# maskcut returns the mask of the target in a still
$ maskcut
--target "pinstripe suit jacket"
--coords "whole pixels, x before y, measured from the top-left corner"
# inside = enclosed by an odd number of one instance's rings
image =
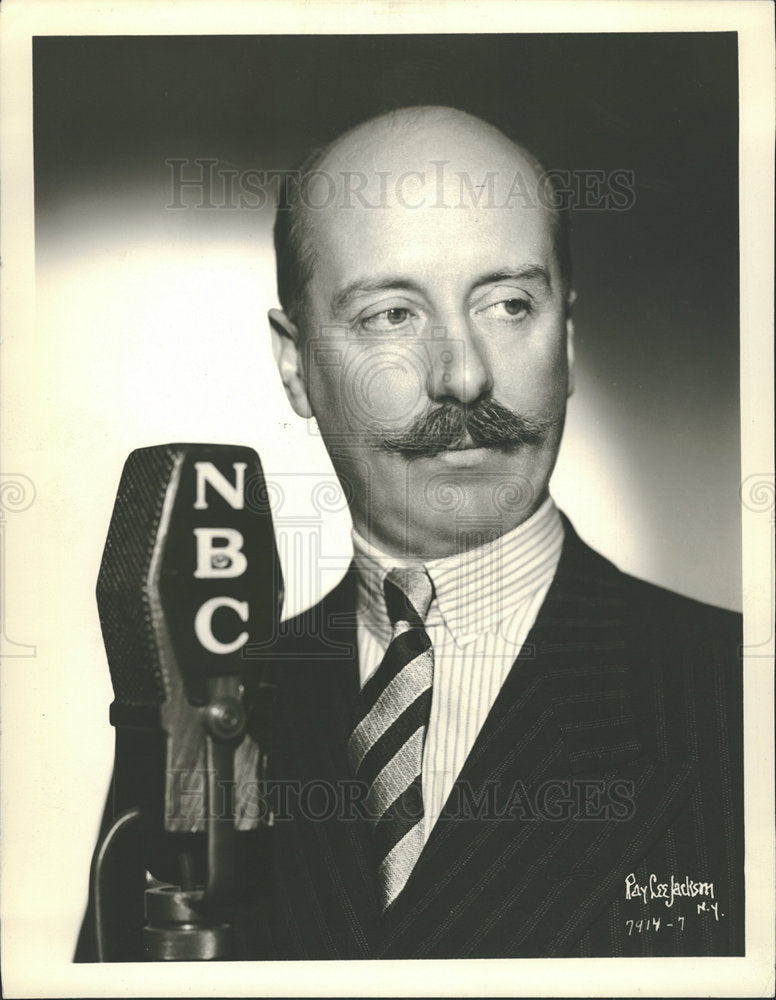
[[[296,959],[743,955],[743,825],[741,620],[738,615],[695,602],[625,575],[583,543],[565,518],[565,541],[557,573],[539,616],[485,723],[407,885],[387,916],[379,917],[369,828],[357,811],[358,790],[350,783],[345,750],[358,683],[354,580],[351,573],[321,604],[286,625],[274,659],[279,696],[273,773],[283,794],[272,833],[272,901],[259,914],[247,912],[240,934],[245,957],[267,957],[266,924],[270,925],[272,957]]]
[[[370,830],[358,812],[358,790],[351,781],[345,752],[359,683],[355,623],[355,582],[352,572],[318,606],[287,624],[270,658],[278,692],[272,760],[276,825],[237,837],[241,897],[232,915],[238,959],[268,959],[742,955],[744,932],[741,617],[688,599],[626,576],[584,544],[564,518],[565,538],[557,573],[533,628],[510,672],[405,888],[386,917],[379,916]],[[109,961],[142,959],[142,899],[150,845],[133,830],[112,853],[105,910]],[[75,961],[96,961],[91,907],[83,923]],[[159,878],[176,881],[174,857],[161,851],[150,865]],[[689,897],[687,880],[703,891]],[[113,819],[109,800],[102,829]]]

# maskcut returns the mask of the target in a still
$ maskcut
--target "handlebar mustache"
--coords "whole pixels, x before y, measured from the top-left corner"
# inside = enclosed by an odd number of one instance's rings
[[[465,447],[485,447],[511,452],[522,446],[540,444],[555,421],[521,415],[492,398],[486,397],[469,406],[449,402],[434,406],[430,405],[407,429],[396,433],[382,433],[373,437],[373,444],[382,451],[401,454],[408,458],[432,457],[447,450]]]

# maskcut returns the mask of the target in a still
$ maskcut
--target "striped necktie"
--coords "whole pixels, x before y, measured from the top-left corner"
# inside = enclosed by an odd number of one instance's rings
[[[391,639],[382,662],[361,690],[356,707],[357,723],[348,742],[349,761],[356,778],[365,783],[369,789],[366,799],[367,813],[374,826],[375,842],[379,859],[378,880],[383,911],[387,909],[402,890],[423,847],[423,808],[421,771],[424,741],[431,705],[433,670],[433,649],[423,623],[434,593],[431,581],[423,568],[395,568],[386,575],[383,588],[392,630]]]

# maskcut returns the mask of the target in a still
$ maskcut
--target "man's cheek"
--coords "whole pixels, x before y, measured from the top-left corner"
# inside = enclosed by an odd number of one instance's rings
[[[341,395],[349,425],[355,430],[374,428],[392,430],[403,429],[414,415],[424,408],[427,397],[427,376],[423,358],[416,352],[397,349],[389,345],[379,346],[351,352],[347,355],[341,378]]]
[[[338,379],[332,379],[329,374],[316,371],[312,371],[307,382],[308,394],[313,411],[322,433],[326,434],[327,430],[344,427],[344,413],[343,402]]]
[[[496,399],[521,414],[537,417],[554,418],[566,405],[568,377],[568,365],[564,346],[563,350],[538,351],[510,359],[501,369],[495,381],[493,393]]]

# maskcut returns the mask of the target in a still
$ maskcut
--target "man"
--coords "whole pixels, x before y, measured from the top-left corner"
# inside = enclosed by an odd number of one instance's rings
[[[548,492],[573,381],[573,299],[564,225],[537,160],[488,124],[451,108],[420,107],[385,114],[352,129],[306,162],[275,227],[281,309],[269,312],[275,355],[288,398],[299,417],[315,417],[352,510],[355,559],[343,582],[315,608],[291,623],[274,654],[279,700],[272,772],[283,795],[273,833],[272,954],[289,958],[510,957],[743,954],[743,889],[740,618],[627,577],[583,544]]]
[[[492,126],[454,109],[421,106],[366,121],[309,158],[290,186],[275,229],[281,309],[269,311],[275,358],[295,413],[315,418],[352,510],[354,562],[344,579],[320,604],[285,625],[273,649],[246,648],[248,704],[270,671],[278,692],[268,753],[273,824],[240,841],[243,893],[233,916],[238,958],[341,959],[743,954],[743,905],[740,618],[627,577],[583,543],[548,494],[573,373],[572,288],[565,226],[538,161]],[[136,942],[141,917],[118,914],[118,936]],[[78,955],[92,956],[87,918]],[[139,899],[130,878],[121,898]]]

